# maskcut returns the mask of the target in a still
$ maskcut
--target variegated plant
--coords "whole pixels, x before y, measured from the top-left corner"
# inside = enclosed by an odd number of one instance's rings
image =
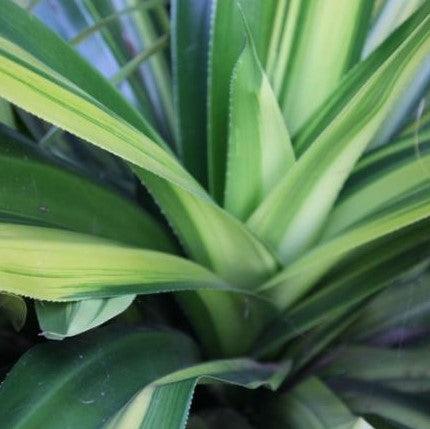
[[[426,93],[430,80],[430,0],[128,0],[0,0],[0,265],[1,349],[0,428],[29,428],[238,428],[348,429],[357,428],[430,429],[430,166],[430,110]],[[190,407],[196,384],[205,384]]]

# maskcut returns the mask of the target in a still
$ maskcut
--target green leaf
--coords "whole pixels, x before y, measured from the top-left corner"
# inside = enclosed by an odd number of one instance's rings
[[[0,99],[0,123],[4,124],[12,128],[15,128],[15,122],[11,105],[5,100],[1,98]]]
[[[0,88],[7,90],[16,101],[25,107],[29,105],[40,115],[45,112],[48,120],[55,123],[61,121],[61,126],[89,141],[122,157],[140,168],[133,169],[149,188],[188,250],[192,247],[192,256],[198,256],[203,249],[203,256],[196,260],[211,260],[211,269],[224,268],[218,273],[232,280],[248,283],[247,277],[243,279],[238,275],[250,268],[249,279],[256,272],[261,274],[253,279],[255,285],[262,277],[266,277],[276,268],[276,263],[268,251],[238,222],[217,207],[201,187],[184,169],[175,158],[152,141],[101,106],[93,99],[68,83],[64,79],[12,44],[4,41],[6,48],[20,57],[14,57],[13,66],[21,71],[23,80],[15,80],[18,74],[11,75],[9,68],[4,77],[11,84]],[[243,252],[243,263],[240,269],[228,255],[233,250]],[[152,177],[145,169],[165,177],[171,184]],[[219,246],[221,234],[226,241],[223,248]],[[42,94],[38,93],[45,84],[48,91]],[[209,230],[206,225],[210,220],[214,226]],[[198,233],[189,234],[191,229],[198,229]],[[15,83],[20,88],[17,92],[13,90]],[[185,220],[183,215],[184,211],[190,212]],[[41,86],[33,87],[34,81],[39,82]],[[191,228],[185,231],[184,223]],[[59,97],[52,103],[56,93]],[[13,53],[4,53],[8,58]],[[210,259],[205,256],[210,252]],[[10,61],[3,56],[4,61]],[[38,73],[34,72],[36,66]]]
[[[153,78],[148,88],[148,92],[156,90],[157,98],[153,103],[161,108],[162,116],[160,120],[160,125],[169,133],[169,138],[173,137],[177,143],[175,131],[176,120],[173,99],[173,88],[168,56],[169,50],[167,49],[163,51],[159,51],[156,55],[152,56],[148,64],[151,70]],[[165,6],[158,6],[153,13],[159,18],[157,22],[150,13],[150,11],[141,8],[132,15],[132,22],[136,29],[138,35],[143,44],[150,46],[163,34],[169,33],[169,21]],[[141,0],[128,0],[128,4],[137,7],[142,3]]]
[[[50,342],[34,347],[21,358],[12,370],[0,388],[0,426],[12,428],[58,428],[59,424],[64,427],[100,428],[131,399],[139,389],[170,373],[186,366],[195,364],[198,360],[198,354],[195,346],[187,337],[176,332],[151,331],[133,328],[133,330],[117,329],[99,329],[94,334],[82,336],[76,339],[59,342]]]
[[[413,80],[417,69],[427,56],[430,48],[430,25],[429,4],[427,4],[390,37],[390,39],[367,60],[352,70],[332,98],[312,122],[305,127],[303,135],[299,136],[296,143],[299,152],[311,145],[249,219],[248,224],[258,237],[262,238],[279,256],[284,263],[290,262],[312,245],[316,239],[348,175],[385,118],[404,91]]]
[[[362,52],[363,57],[367,57],[369,55],[397,28],[421,6],[424,0],[410,0],[406,1],[390,0],[384,0],[384,4],[381,9],[367,36],[365,45]]]
[[[401,328],[414,332],[421,331],[428,325],[430,318],[430,276],[428,272],[420,277],[412,280],[406,284],[394,285],[381,293],[364,308],[355,324],[348,331],[349,336],[358,340],[368,339],[380,336],[387,332]]]
[[[364,381],[374,382],[388,387],[392,387],[401,391],[418,393],[428,391],[430,384],[430,369],[428,363],[428,358],[430,351],[430,346],[425,346],[409,348],[388,349],[365,346],[349,345],[335,352],[329,364],[322,371],[323,376],[333,378],[342,377]]]
[[[25,301],[21,297],[9,294],[0,293],[0,315],[4,316],[12,325],[17,331],[21,330],[25,323],[27,315],[27,307]]]
[[[90,141],[123,157],[131,162],[144,167],[149,167],[144,158],[153,164],[143,148],[143,142],[149,143],[150,150],[156,157],[160,156],[159,167],[166,172],[172,167],[179,175],[170,185],[166,182],[162,182],[146,173],[144,180],[159,203],[181,238],[185,237],[186,249],[192,248],[192,256],[199,255],[200,249],[206,249],[196,260],[200,262],[210,251],[211,269],[222,268],[219,273],[222,277],[232,279],[234,284],[239,283],[248,286],[256,285],[259,279],[265,278],[276,269],[276,263],[268,251],[238,222],[216,207],[204,191],[173,157],[139,132],[100,107],[91,99],[76,89],[71,87],[66,91],[62,85],[68,85],[61,77],[58,85],[53,83],[54,76],[51,71],[49,80],[42,77],[47,69],[31,57],[29,68],[21,69],[26,75],[25,79],[42,79],[49,89],[49,93],[42,94],[40,100],[36,95],[41,87],[32,87],[36,93],[32,92],[24,81],[17,81],[19,86],[22,84],[19,102],[27,100],[39,114],[44,106],[50,121],[58,124],[56,117],[61,122],[61,126]],[[213,309],[213,315],[217,318],[226,313],[230,318],[218,321],[219,329],[228,330],[234,336],[230,343],[235,343],[239,335],[243,332],[238,325],[237,332],[224,322],[233,318],[238,321],[238,316],[229,313],[245,307],[246,303],[231,303],[224,305],[225,310],[217,317],[219,306]],[[243,264],[239,265],[228,255],[232,251],[237,256],[238,248],[244,256]],[[49,103],[58,89],[58,97],[54,104],[47,108],[43,103]],[[33,74],[32,68],[35,62],[41,69],[40,74]],[[215,223],[212,229],[207,229],[207,223],[210,219]],[[20,93],[12,90],[13,84],[6,87],[16,96]],[[225,238],[224,248],[219,246],[221,236]],[[68,110],[74,101],[78,110]],[[180,188],[183,184],[191,193],[185,192]],[[190,217],[183,217],[184,211],[189,211]],[[93,122],[97,116],[106,120]],[[136,173],[143,177],[143,171],[138,169]],[[55,103],[59,103],[66,108],[62,112],[60,105]],[[226,332],[225,339],[229,342],[229,336]],[[247,277],[239,276],[246,271]],[[252,278],[252,285],[246,280]],[[86,109],[86,114],[81,116]],[[71,129],[66,124],[71,124]],[[250,338],[245,343],[249,344]]]
[[[286,342],[325,322],[329,322],[349,312],[356,311],[356,307],[377,292],[388,286],[395,281],[399,282],[409,280],[429,266],[428,254],[430,245],[426,232],[429,226],[429,222],[423,222],[409,228],[404,229],[388,238],[375,243],[371,246],[367,246],[363,252],[358,252],[345,260],[339,267],[322,281],[319,290],[300,303],[285,312],[282,317],[275,321],[265,334],[261,336],[260,341],[256,347],[259,356],[275,351]]]
[[[82,23],[85,28],[78,27],[80,32],[67,42],[75,47],[97,32],[101,35],[105,44],[115,59],[119,67],[125,65],[131,58],[132,54],[123,35],[123,29],[121,23],[121,18],[130,14],[137,9],[134,7],[129,7],[116,11],[113,6],[111,0],[99,1],[93,2],[88,1],[84,2],[84,8],[78,6],[78,12],[81,16]],[[138,107],[146,118],[153,126],[154,122],[154,112],[142,78],[137,71],[128,77],[127,82],[129,83]],[[152,8],[161,2],[157,0],[150,0],[143,3],[140,7],[147,8]],[[74,16],[74,13],[69,11],[69,6],[64,9],[64,13],[68,16]],[[88,27],[88,13],[93,19],[94,23]],[[103,44],[101,40],[97,43]]]
[[[246,219],[255,209],[283,175],[293,165],[295,158],[286,126],[275,96],[272,91],[270,84],[262,68],[255,49],[251,34],[248,34],[246,45],[234,68],[230,91],[230,117],[228,147],[228,159],[225,196],[225,208],[240,219]]]
[[[152,217],[137,206],[116,193],[99,185],[83,175],[48,156],[38,149],[34,143],[15,132],[4,127],[0,127],[0,180],[2,184],[0,191],[0,219],[63,228],[106,238],[156,250],[174,252],[175,248],[170,237]]]
[[[194,390],[198,383],[221,382],[240,386],[252,389],[265,385],[273,389],[277,388],[279,384],[279,379],[276,373],[277,365],[263,365],[247,359],[230,360],[214,361],[183,369],[163,377],[146,386],[133,397],[114,417],[106,426],[106,429],[141,429],[176,428],[181,429],[185,428]]]
[[[430,216],[430,194],[426,188],[411,197],[400,201],[360,223],[334,238],[319,245],[294,262],[262,286],[260,290],[269,296],[280,308],[289,306],[307,293],[318,280],[340,261],[354,251],[358,251],[369,244],[383,238],[387,238],[392,234],[415,224],[418,228],[421,222]],[[419,236],[415,238],[419,243],[421,239]]]
[[[82,175],[51,159],[36,148],[34,144],[13,131],[0,128],[0,179],[3,185],[0,191],[0,216],[3,220],[65,228],[76,231],[99,236],[151,249],[172,252],[176,250],[170,238],[155,220],[142,210],[115,193],[103,188]],[[87,301],[76,303],[45,305],[38,315],[39,322],[43,330],[62,336],[70,333],[74,335],[105,322],[109,314],[111,318],[125,309],[123,302],[131,302],[129,297],[103,300]],[[103,303],[110,312],[98,315],[94,320],[94,311]],[[70,319],[70,314],[89,314],[85,320]],[[36,309],[40,306],[36,301]]]
[[[213,0],[209,48],[208,85],[208,160],[209,188],[216,201],[222,202],[223,198],[226,168],[228,129],[228,118],[230,83],[234,66],[243,48],[245,40],[245,35],[242,18],[239,12],[238,3],[242,8],[246,19],[250,27],[256,46],[257,52],[262,63],[265,64],[277,1],[271,0],[260,1],[256,0],[247,0],[231,1]]]
[[[10,99],[24,108],[86,140],[127,160],[134,166],[134,170],[149,188],[189,252],[199,263],[211,261],[203,264],[214,270],[220,269],[219,275],[234,284],[255,287],[262,278],[266,279],[278,266],[271,254],[242,225],[216,206],[203,189],[172,155],[124,120],[136,123],[128,114],[120,118],[118,106],[112,104],[115,98],[106,103],[106,94],[113,93],[105,81],[86,65],[76,72],[81,76],[88,72],[100,85],[107,91],[101,95],[88,88],[88,83],[75,80],[68,82],[69,73],[47,53],[23,40],[25,34],[18,37],[13,31],[10,36],[12,41],[20,41],[24,47],[30,44],[30,54],[12,42],[0,39],[1,45],[5,50],[0,50],[0,82],[0,93],[7,92]],[[206,302],[211,306],[211,319],[206,318],[199,323],[215,324],[222,333],[223,340],[243,350],[244,343],[249,347],[251,338],[243,338],[243,342],[237,340],[243,335],[244,314],[247,314],[247,304],[242,300],[238,303],[235,298],[218,299],[222,301],[218,306],[215,299]],[[44,29],[40,39],[47,41],[73,63],[75,57],[56,36]],[[35,27],[35,34],[42,30],[26,15],[20,15],[15,11],[9,20],[21,28],[25,24],[30,28]],[[239,251],[242,256],[242,263],[238,265],[230,255],[233,251],[236,259]],[[140,125],[140,129],[159,142],[150,130]],[[168,180],[162,180],[150,175],[150,171]],[[77,88],[73,83],[82,87],[88,94]],[[39,61],[33,54],[38,55],[46,64]],[[1,65],[2,61],[8,65],[4,70]],[[241,324],[229,323],[241,320]],[[81,59],[76,64],[83,64]],[[207,228],[209,222],[213,227]],[[8,2],[8,8],[13,8]]]
[[[269,403],[267,414],[263,415],[265,418],[265,427],[271,428],[300,429],[373,429],[363,418],[355,417],[336,395],[318,379],[313,377],[307,379],[303,382],[287,393],[279,396]]]
[[[427,186],[430,178],[430,155],[424,155],[408,161],[388,170],[385,174],[381,173],[363,186],[357,188],[352,192],[344,195],[336,205],[329,217],[328,223],[324,229],[323,239],[330,238],[388,205]]]
[[[135,297],[134,295],[126,295],[113,298],[85,300],[77,302],[60,303],[54,302],[35,302],[36,312],[40,327],[44,336],[50,339],[60,340],[64,338],[80,334],[96,327],[106,322],[126,310],[132,303]]]
[[[360,305],[350,307],[346,310],[342,308],[337,312],[332,312],[327,322],[320,323],[313,329],[308,332],[303,336],[299,336],[296,340],[289,344],[285,354],[283,358],[291,361],[293,365],[290,376],[299,372],[304,367],[326,351],[330,350],[332,343],[337,342],[341,336],[361,314]]]
[[[422,396],[400,393],[390,389],[384,388],[374,383],[363,382],[347,380],[332,383],[332,386],[336,392],[353,411],[359,414],[374,415],[379,416],[386,419],[390,422],[394,422],[410,429],[428,429],[430,421],[429,406],[429,400]]]
[[[206,126],[207,108],[206,94],[207,90],[207,46],[209,34],[209,16],[211,1],[203,0],[173,0],[172,5],[172,40],[171,45],[173,65],[174,97],[177,121],[177,133],[179,142],[178,146],[182,149],[182,158],[185,166],[199,181],[204,187],[207,183],[207,148],[206,144],[207,134]]]
[[[364,0],[345,2],[341,0],[330,0],[322,2],[317,0],[303,2],[299,0],[292,0],[288,5],[285,15],[283,29],[278,48],[278,55],[274,69],[271,75],[275,85],[275,92],[279,86],[279,98],[291,135],[295,135],[310,117],[322,104],[337,86],[345,73],[358,61],[368,27],[371,11],[371,2]],[[287,1],[280,1],[278,8],[282,7]]]
[[[0,290],[42,300],[61,301],[71,301],[88,298],[104,298],[130,294],[149,293],[205,288],[221,290],[234,290],[206,269],[188,260],[164,253],[127,247],[122,245],[86,235],[59,230],[29,226],[6,224],[0,224],[0,251],[2,263],[0,269]]]
[[[172,155],[136,129],[121,119],[112,112],[64,78],[56,74],[53,70],[49,69],[30,54],[22,50],[16,45],[0,37],[0,70],[1,94],[11,101],[47,120],[57,126],[121,157],[135,165],[142,167],[174,183],[203,198],[209,199],[201,188]]]
[[[9,0],[4,0],[2,4],[2,14],[0,18],[0,36],[10,41],[29,53],[47,66],[63,76],[125,120],[141,131],[157,141],[162,142],[155,132],[138,112],[123,98],[117,90],[83,59],[66,43],[35,18]],[[31,27],[31,37],[28,36]],[[69,60],[64,61],[65,57]]]
[[[358,189],[362,188],[397,169],[426,157],[430,148],[430,130],[424,129],[420,133],[404,136],[392,142],[388,145],[371,150],[364,155],[356,165],[341,194],[339,200],[346,198]],[[418,176],[425,172],[425,169],[420,168],[417,172]]]
[[[191,258],[215,272],[230,283],[244,289],[253,290],[277,270],[277,263],[264,246],[237,220],[214,204],[208,203],[149,173],[138,171],[139,175],[157,201],[186,252]],[[223,344],[222,349],[230,355],[241,354],[248,349],[258,333],[267,321],[267,316],[273,313],[273,308],[268,312],[246,299],[228,294],[214,294],[203,290],[192,300],[188,295],[186,300],[180,301],[185,305],[185,310],[194,322],[202,341],[206,343],[211,336],[217,338]]]
[[[375,147],[387,144],[397,134],[405,124],[405,120],[415,108],[419,112],[423,101],[422,96],[427,89],[430,81],[430,60],[428,59],[421,68],[414,82],[403,96],[398,105],[389,115],[373,141],[371,147]],[[412,0],[407,2],[394,0],[387,0],[380,14],[369,35],[362,55],[365,57],[371,52],[393,31],[397,28],[423,4],[425,0]]]

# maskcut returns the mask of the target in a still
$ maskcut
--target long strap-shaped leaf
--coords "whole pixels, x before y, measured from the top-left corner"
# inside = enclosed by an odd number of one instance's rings
[[[323,371],[325,377],[344,377],[381,383],[387,386],[392,386],[399,390],[404,391],[420,392],[421,389],[426,390],[430,383],[430,369],[428,363],[428,357],[430,353],[430,347],[427,345],[397,350],[366,346],[358,346],[350,345],[346,348],[334,353],[333,358],[329,364]]]
[[[417,134],[409,135],[392,142],[388,145],[370,151],[364,156],[359,161],[354,168],[337,202],[340,203],[358,190],[364,187],[374,181],[378,181],[382,177],[397,169],[420,160],[428,155],[430,148],[430,129],[425,128]],[[421,167],[417,175],[425,174],[426,169]]]
[[[378,416],[391,422],[395,422],[402,427],[413,429],[428,429],[430,419],[429,406],[429,400],[423,395],[411,395],[387,388],[372,382],[362,382],[355,380],[342,379],[330,382],[330,385],[348,406],[353,411],[358,414],[362,414]]]
[[[11,130],[0,127],[0,178],[2,185],[0,192],[0,217],[4,220],[64,228],[155,250],[176,252],[167,233],[145,212],[129,202],[77,173],[55,163],[41,152],[30,142]],[[108,299],[87,300],[76,303],[50,305],[35,303],[42,331],[65,335],[74,335],[98,325],[124,311],[133,301],[133,295]]]
[[[36,427],[57,428],[59,417],[57,411],[62,408],[61,418],[62,424],[72,427],[147,428],[162,429],[185,428],[193,392],[197,382],[225,382],[253,389],[263,385],[276,389],[288,370],[288,365],[261,364],[247,359],[216,361],[196,365],[198,358],[196,348],[189,338],[179,333],[141,330],[100,329],[95,333],[59,343],[50,343],[35,347],[22,357],[0,389],[0,422],[3,427],[31,428]]]
[[[285,15],[282,35],[279,42],[275,64],[270,74],[275,85],[290,133],[294,136],[301,127],[325,100],[336,87],[345,73],[358,61],[368,27],[371,9],[371,2],[364,0],[359,0],[352,2],[345,2],[341,0],[326,0],[322,2],[317,0],[302,1],[298,0],[289,1],[285,0],[279,0],[278,9],[288,3]]]
[[[306,151],[250,218],[248,223],[252,230],[277,252],[284,263],[294,259],[314,242],[340,190],[354,165],[404,90],[412,81],[419,66],[428,55],[430,48],[430,4],[426,3],[422,8],[379,49],[365,62],[352,71],[350,79],[341,86],[332,103],[318,121],[319,125],[310,126],[308,134],[318,133],[310,148]],[[351,98],[346,102],[345,88],[349,89]],[[353,86],[359,84],[358,88]]]
[[[40,62],[34,57],[15,44],[0,38],[0,91],[4,97],[59,127],[68,131],[125,159],[133,164],[149,170],[160,176],[182,187],[204,199],[208,199],[205,193],[173,156],[139,131],[118,117],[111,111],[84,92]]]
[[[11,224],[0,224],[0,282],[2,291],[44,300],[67,301],[88,298],[114,297],[119,295],[205,288],[228,290],[229,288],[224,282],[202,267],[185,259],[163,253],[126,247],[87,235],[46,228]]]
[[[194,260],[218,273],[222,278],[227,279],[234,285],[248,289],[254,289],[271,274],[275,272],[277,266],[273,258],[261,244],[245,230],[238,220],[228,216],[220,209],[213,205],[209,205],[200,199],[149,173],[137,172],[156,199],[187,252]],[[206,291],[200,291],[192,301],[189,296],[183,302],[186,311],[193,321],[205,344],[211,336],[217,337],[225,353],[240,354],[249,348],[257,333],[266,322],[268,314],[242,297],[235,297],[230,294],[216,294]],[[213,335],[208,334],[215,329]]]
[[[284,308],[297,301],[301,297],[336,263],[351,252],[377,240],[388,236],[393,233],[430,217],[430,194],[427,189],[411,198],[404,200],[382,212],[331,240],[320,245],[297,260],[268,282],[260,289],[273,298],[275,303]]]
[[[279,396],[269,403],[269,406],[266,412],[262,417],[265,423],[264,427],[271,429],[279,429],[283,428],[287,429],[373,429],[364,419],[355,416],[339,398],[321,381],[318,378],[310,377],[290,391]]]
[[[293,308],[286,311],[261,338],[261,342],[257,347],[258,353],[266,353],[275,350],[286,342],[323,323],[332,320],[348,311],[352,310],[375,293],[388,286],[394,281],[416,276],[416,272],[420,273],[428,267],[430,261],[428,256],[430,247],[428,236],[429,222],[404,230],[387,240],[368,247],[362,256],[358,255],[347,260],[334,274],[323,281],[319,290]]]
[[[0,126],[0,180],[2,184],[0,191],[0,219],[10,220],[68,229],[127,243],[136,246],[174,253],[175,249],[168,235],[150,215],[135,205],[111,191],[95,183],[77,172],[65,167],[38,150],[35,144],[12,130]]]
[[[362,52],[363,57],[366,57],[373,51],[400,25],[422,4],[424,0],[410,0],[406,2],[397,0],[388,0],[383,2],[384,3],[372,27],[367,36],[365,45]]]
[[[207,147],[206,143],[207,135],[206,125],[207,111],[207,47],[209,35],[209,19],[211,4],[211,0],[173,0],[172,5],[172,40],[171,45],[173,65],[174,99],[176,108],[178,145],[182,151],[182,156],[185,166],[204,186],[207,182]]]
[[[235,66],[231,83],[228,149],[228,159],[224,205],[226,209],[240,219],[247,219],[264,198],[295,161],[295,157],[283,116],[269,82],[259,60],[250,31],[247,29],[247,39],[245,47]]]
[[[168,375],[148,385],[140,391],[117,413],[104,428],[109,429],[167,429],[171,428],[184,429],[187,423],[189,410],[194,390],[198,383],[222,382],[252,389],[265,385],[273,389],[277,388],[288,367],[280,368],[273,365],[263,365],[247,359],[238,359],[236,360],[224,360],[205,363],[184,369]]]
[[[262,63],[265,64],[277,1],[271,0],[245,0],[233,1],[213,0],[209,48],[208,83],[208,160],[209,188],[215,199],[219,202],[223,200],[227,153],[228,117],[230,86],[231,78],[234,66],[243,48],[245,40],[245,35],[238,4],[243,7],[243,12],[248,22],[256,44],[256,49]]]
[[[111,1],[85,1],[83,4],[86,10],[94,20],[94,25],[85,28],[72,39],[67,40],[69,44],[76,46],[96,32],[100,32],[109,50],[113,55],[118,64],[122,69],[131,59],[132,55],[130,48],[126,41],[128,37],[124,37],[121,19],[125,16],[128,17],[139,9],[133,6],[117,11]],[[136,99],[137,103],[148,122],[154,123],[156,116],[145,86],[145,81],[136,69],[133,73],[128,75],[127,80]],[[148,2],[146,1],[140,3],[139,7],[144,9],[153,8],[162,3],[158,0],[152,1]],[[83,20],[85,21],[84,15]]]
[[[188,248],[192,249],[193,257],[203,250],[210,253],[212,259],[218,262],[210,264],[213,269],[223,266],[219,261],[224,261],[226,267],[232,267],[230,255],[219,244],[219,236],[223,236],[231,249],[238,247],[244,250],[241,268],[243,273],[250,268],[268,276],[275,268],[275,262],[270,254],[242,225],[216,206],[200,185],[186,172],[176,159],[144,135],[120,119],[96,100],[69,83],[66,79],[39,62],[36,58],[13,43],[0,38],[0,93],[5,94],[16,103],[25,108],[94,144],[120,156],[136,166],[140,167],[137,172],[140,177],[144,177],[143,170],[147,170],[165,179],[172,184],[157,180],[158,186],[149,183],[151,191],[172,223],[174,215],[164,195],[172,188],[175,200],[170,203],[179,202],[179,211],[183,206],[190,214],[188,221],[194,229],[207,220],[214,219],[212,231],[201,232],[203,238],[196,234],[189,238],[180,221],[174,226],[182,238],[186,238]],[[49,32],[50,43],[60,46],[62,42]],[[226,268],[221,274],[234,280]],[[25,15],[18,18],[21,20],[30,18]],[[242,244],[237,244],[238,236]],[[200,206],[199,211],[193,205]],[[238,273],[236,268],[232,273]]]
[[[372,181],[341,200],[335,207],[333,211],[330,215],[328,223],[324,230],[323,238],[331,237],[387,205],[392,203],[397,200],[426,187],[430,190],[430,156],[427,155],[398,166],[381,177]]]
[[[359,340],[375,338],[404,326],[412,332],[416,332],[416,328],[428,326],[428,321],[430,318],[430,272],[427,271],[424,275],[407,283],[394,286],[389,288],[380,294],[365,307],[356,322],[348,331],[348,335]]]
[[[150,331],[139,329],[102,329],[97,330],[94,334],[80,336],[76,339],[59,342],[49,342],[33,348],[20,359],[0,388],[0,426],[6,428],[17,428],[26,429],[40,427],[51,429],[58,429],[60,420],[63,427],[100,428],[123,406],[129,401],[138,390],[164,376],[182,368],[196,364],[199,359],[197,348],[189,338],[177,332]]]
[[[4,0],[2,4],[2,13],[0,17],[0,36],[12,41],[26,51],[31,53],[42,62],[62,75],[99,101],[109,109],[141,131],[145,133],[158,142],[162,142],[155,131],[145,120],[121,95],[107,80],[103,79],[100,73],[96,71],[70,46],[53,33],[34,17],[10,0]],[[31,37],[28,35],[31,28]]]
[[[246,287],[254,287],[276,269],[276,261],[262,244],[252,236],[242,224],[217,207],[203,189],[183,168],[173,156],[158,146],[150,139],[114,114],[103,97],[95,99],[69,82],[69,74],[62,64],[57,64],[54,58],[24,39],[26,34],[10,32],[7,39],[1,39],[0,66],[0,92],[22,107],[102,148],[120,156],[135,165],[139,177],[143,178],[189,252],[198,261],[215,270],[220,269],[219,273],[223,278]],[[243,331],[239,325],[224,322],[239,319],[236,313],[247,314],[244,303],[223,301],[219,306],[224,312],[213,311],[211,318],[225,334],[223,338],[233,337],[231,344],[237,343]],[[67,58],[73,63],[76,55],[69,55],[59,38],[44,30],[42,39],[48,39],[53,51],[57,48],[63,53],[62,62]],[[21,29],[24,23],[31,29],[35,22],[26,14],[11,13],[10,22]],[[91,74],[92,79],[103,80],[87,66],[84,73]],[[241,264],[234,263],[239,249],[241,256]],[[149,171],[167,180],[151,176]],[[31,48],[29,53],[22,48]],[[94,97],[99,95],[88,91]],[[220,236],[224,242],[220,246]],[[14,9],[7,0],[9,8]],[[47,58],[47,64],[41,63]],[[246,321],[242,316],[242,324]],[[235,258],[230,257],[234,252]]]

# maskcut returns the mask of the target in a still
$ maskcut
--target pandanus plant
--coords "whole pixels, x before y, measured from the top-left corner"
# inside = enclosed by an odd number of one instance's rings
[[[430,113],[425,95],[430,78],[430,1],[426,0],[158,0],[0,0],[0,220],[1,361],[0,428],[280,428],[310,429],[395,428],[428,429],[430,425],[430,275],[427,270],[430,254]]]

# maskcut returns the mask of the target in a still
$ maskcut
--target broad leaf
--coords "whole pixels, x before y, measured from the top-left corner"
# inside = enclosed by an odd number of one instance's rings
[[[69,81],[62,77],[15,44],[0,38],[0,70],[1,94],[11,101],[47,120],[57,126],[121,157],[135,165],[147,169],[201,197],[207,199],[206,194],[170,153],[163,149],[152,140],[107,109],[86,93],[76,87]]]
[[[144,386],[153,382],[161,377],[186,366],[195,364],[198,360],[198,353],[193,343],[184,335],[174,332],[149,331],[140,329],[127,330],[123,329],[100,329],[94,334],[81,336],[77,339],[46,343],[35,347],[23,356],[0,387],[0,426],[12,428],[58,428],[59,424],[65,427],[100,428]]]
[[[254,389],[263,385],[267,385],[273,389],[278,388],[281,378],[275,371],[279,368],[275,365],[262,365],[250,360],[234,360],[214,361],[187,368],[165,376],[146,386],[131,399],[115,416],[106,426],[106,429],[145,429],[172,428],[185,429],[193,393],[197,383],[221,382]],[[284,374],[287,368],[281,370]]]
[[[140,176],[154,196],[187,253],[194,260],[215,272],[235,286],[250,290],[256,289],[263,281],[276,271],[278,264],[264,246],[237,220],[214,204],[208,203],[149,173],[138,172]],[[222,344],[222,350],[230,355],[240,354],[249,348],[256,335],[267,321],[267,317],[273,309],[269,311],[242,297],[236,297],[230,294],[215,294],[203,291],[197,294],[193,300],[189,296],[182,302],[185,310],[193,320],[202,340],[206,342],[211,337],[216,337]]]

